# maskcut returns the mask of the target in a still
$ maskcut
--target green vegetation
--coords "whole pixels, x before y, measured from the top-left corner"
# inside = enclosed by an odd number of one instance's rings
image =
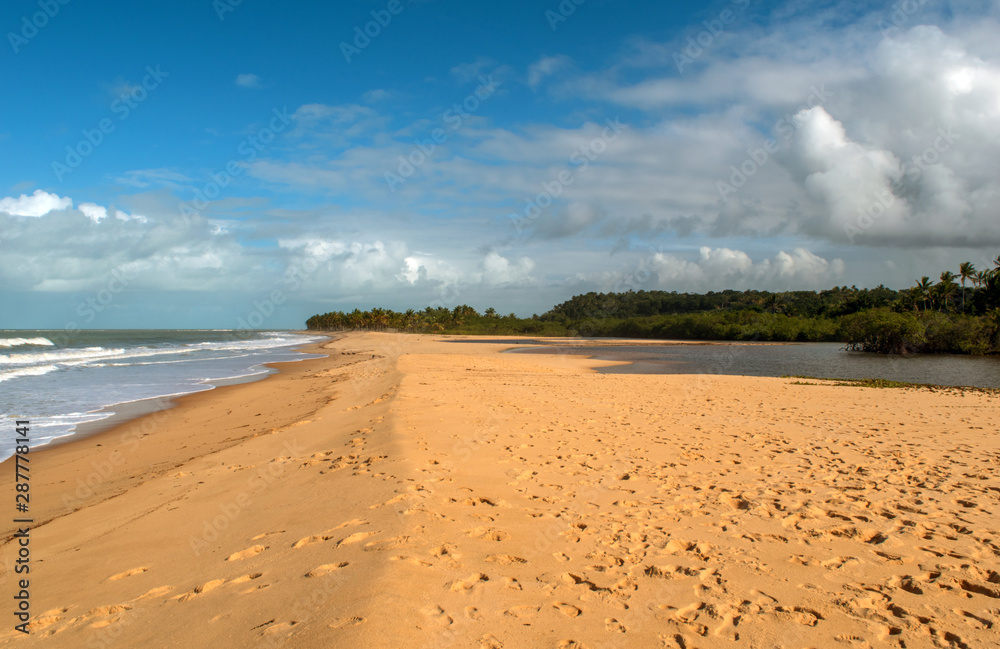
[[[934,384],[914,383],[872,378],[856,380],[839,379],[805,376],[784,376],[780,378],[806,379],[807,381],[799,380],[792,383],[794,385],[832,385],[836,387],[864,387],[878,389],[904,389],[927,390],[933,392],[959,392],[980,393],[990,395],[1000,394],[1000,389],[969,386],[947,386]],[[827,383],[817,383],[808,381],[823,381]]]
[[[1000,353],[1000,255],[991,270],[977,271],[972,263],[962,263],[958,276],[945,270],[937,284],[925,276],[909,289],[840,287],[818,292],[723,291],[695,294],[660,291],[630,291],[622,293],[588,293],[574,297],[539,316],[520,318],[513,313],[502,317],[491,308],[481,314],[469,305],[411,310],[401,313],[379,308],[368,311],[334,312],[311,317],[306,323],[309,330],[363,330],[450,334],[608,337],[736,341],[845,342],[851,350],[881,353],[956,353],[981,355]]]

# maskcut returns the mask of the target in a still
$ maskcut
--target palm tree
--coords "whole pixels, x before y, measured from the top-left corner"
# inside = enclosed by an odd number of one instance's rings
[[[949,271],[944,271],[940,277],[940,282],[938,285],[938,292],[942,299],[942,312],[948,309],[949,300],[954,294],[958,287],[954,280],[956,276]]]
[[[934,284],[928,276],[923,276],[917,283],[916,287],[924,302],[924,310],[927,311],[928,300],[931,296],[931,290]]]
[[[965,313],[965,285],[967,280],[974,277],[976,273],[974,265],[970,262],[964,262],[960,264],[959,278],[961,278],[962,290],[962,312]]]
[[[418,319],[418,316],[414,309],[410,308],[403,314],[403,329],[408,330],[414,329]]]

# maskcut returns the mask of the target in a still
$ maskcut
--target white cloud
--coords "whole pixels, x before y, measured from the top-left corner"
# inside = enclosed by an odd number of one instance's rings
[[[730,288],[769,288],[777,290],[801,290],[829,288],[845,273],[845,263],[840,259],[826,260],[803,248],[796,248],[790,253],[781,251],[771,258],[755,262],[746,252],[727,248],[711,248],[704,246],[699,249],[699,257],[695,260],[689,260],[678,255],[658,253],[653,256],[649,265],[652,272],[656,275],[658,287],[663,289],[695,291],[718,290]]]
[[[455,286],[462,283],[462,274],[456,267],[444,260],[428,254],[415,253],[403,259],[403,270],[398,276],[411,285],[426,282],[438,283],[443,286]]]
[[[566,56],[561,55],[559,56],[543,57],[529,66],[528,71],[528,85],[532,88],[537,88],[544,79],[555,74],[561,70],[571,65],[572,59]]]
[[[535,267],[535,263],[529,257],[523,257],[513,262],[494,251],[490,251],[482,261],[482,283],[491,286],[517,285],[522,286],[529,285],[534,282],[531,274]]]
[[[64,210],[72,207],[73,202],[71,198],[59,196],[53,193],[48,193],[42,190],[37,190],[30,196],[22,194],[17,198],[7,197],[0,200],[0,211],[14,216],[41,217],[55,210]]]
[[[83,212],[86,216],[96,223],[98,223],[102,220],[107,217],[107,209],[101,206],[91,203],[81,203],[78,207],[79,211]]]
[[[243,88],[256,89],[261,87],[261,80],[258,75],[250,73],[243,74],[240,74],[236,77],[235,84]]]

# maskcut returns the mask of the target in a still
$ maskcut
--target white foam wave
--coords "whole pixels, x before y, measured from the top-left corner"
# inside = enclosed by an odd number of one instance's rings
[[[69,348],[54,352],[12,354],[7,356],[0,355],[0,365],[28,365],[50,363],[62,363],[81,362],[118,357],[125,355],[126,351],[121,348],[110,349],[99,347],[89,347],[87,348]]]
[[[0,347],[11,347],[31,345],[36,346],[54,346],[54,343],[43,337],[35,337],[33,338],[0,338]]]
[[[7,370],[0,370],[0,382],[2,382],[26,376],[40,376],[57,370],[58,366],[54,364],[41,365]]]

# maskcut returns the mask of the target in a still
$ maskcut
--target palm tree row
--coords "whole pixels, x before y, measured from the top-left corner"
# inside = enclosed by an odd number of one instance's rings
[[[970,262],[961,263],[957,275],[948,270],[941,273],[939,282],[935,283],[927,276],[921,277],[909,291],[908,300],[917,311],[921,302],[925,311],[933,307],[943,312],[948,311],[967,312],[967,282],[971,282],[976,292],[986,289],[997,290],[1000,286],[1000,255],[993,262],[994,268],[980,271]],[[957,293],[961,295],[960,307],[956,305],[954,298]],[[960,280],[960,285],[956,283],[956,279]]]
[[[481,316],[473,307],[466,305],[459,305],[450,310],[443,307],[434,308],[428,307],[422,311],[408,309],[404,313],[376,307],[366,312],[356,309],[348,313],[339,311],[313,316],[306,323],[310,330],[348,331],[354,330],[373,331],[436,332],[461,326],[471,319],[483,318],[512,321],[518,319],[514,313],[502,317],[492,308],[488,308]]]

